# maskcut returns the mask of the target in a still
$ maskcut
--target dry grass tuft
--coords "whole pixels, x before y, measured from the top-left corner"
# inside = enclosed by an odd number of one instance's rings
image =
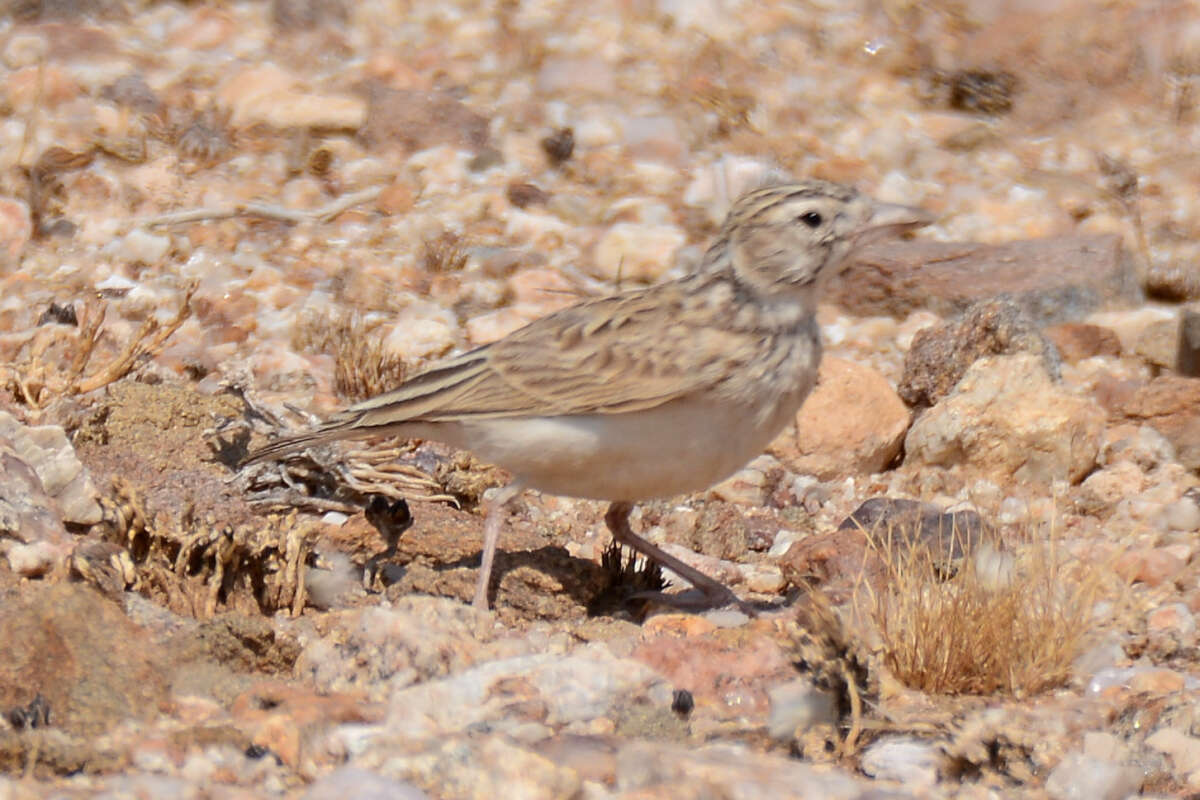
[[[437,236],[428,238],[423,241],[420,262],[424,269],[430,274],[440,274],[460,271],[464,268],[469,256],[463,238],[452,232],[446,231]]]
[[[1092,610],[1101,593],[1100,569],[1065,562],[1053,542],[1028,546],[1022,558],[1000,570],[980,565],[981,558],[967,558],[953,574],[925,548],[888,548],[882,555],[887,569],[883,588],[873,593],[871,611],[882,638],[884,663],[897,679],[914,689],[941,694],[989,694],[998,692],[1021,696],[1036,694],[1064,684],[1070,678],[1071,666],[1086,644],[1092,627]]]
[[[408,369],[403,360],[385,349],[382,339],[376,332],[377,325],[368,324],[356,313],[326,315],[315,315],[306,319],[297,329],[293,344],[299,349],[330,354],[334,356],[334,389],[340,396],[351,402],[361,401],[395,388],[403,381]]]

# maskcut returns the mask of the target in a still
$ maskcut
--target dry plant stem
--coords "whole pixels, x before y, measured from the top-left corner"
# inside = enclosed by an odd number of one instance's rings
[[[191,314],[190,302],[199,284],[193,282],[187,289],[181,306],[175,317],[163,328],[154,318],[148,318],[136,335],[132,338],[118,358],[93,375],[76,381],[71,388],[72,393],[83,394],[105,386],[122,378],[144,357],[151,357],[158,353],[166,342]],[[91,346],[87,346],[88,352],[90,357]]]
[[[290,223],[327,222],[352,207],[376,199],[386,187],[378,186],[347,194],[320,208],[309,211],[291,209],[267,203],[242,203],[220,208],[201,208],[163,214],[142,220],[135,226],[148,228],[170,226],[195,222],[220,220],[246,216],[257,217]]]
[[[93,306],[85,305],[82,313],[83,319],[80,323],[79,342],[79,347],[69,369],[68,382],[72,385],[77,385],[90,359],[93,352],[106,316],[107,306],[101,306],[97,309]]]

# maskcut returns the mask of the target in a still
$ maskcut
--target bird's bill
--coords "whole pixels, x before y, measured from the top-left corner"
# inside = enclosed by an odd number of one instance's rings
[[[878,203],[873,207],[871,215],[855,236],[855,243],[860,246],[865,243],[892,236],[932,224],[935,219],[933,215],[921,208],[889,203]]]

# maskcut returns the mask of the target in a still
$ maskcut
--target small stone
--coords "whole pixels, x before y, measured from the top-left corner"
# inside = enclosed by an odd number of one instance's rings
[[[558,129],[540,140],[540,144],[548,160],[552,166],[558,167],[571,158],[575,145],[575,138],[573,129],[568,127]]]
[[[10,37],[3,50],[1,58],[6,67],[12,70],[35,66],[45,58],[47,53],[47,42],[44,36],[29,34],[17,34]]]
[[[218,93],[218,101],[232,112],[231,123],[238,127],[246,127],[258,123],[285,130],[292,128],[318,128],[338,130],[358,130],[367,119],[367,105],[361,98],[348,95],[318,94],[302,88],[302,78],[272,64],[262,64],[233,73]]]
[[[1194,498],[1186,496],[1168,505],[1163,509],[1163,518],[1169,530],[1188,532],[1200,530],[1200,503]]]
[[[384,215],[397,215],[405,213],[413,208],[416,197],[413,187],[407,180],[399,177],[384,189],[376,200],[376,208]]]
[[[1107,762],[1117,762],[1124,761],[1128,755],[1128,747],[1115,735],[1107,732],[1099,731],[1090,731],[1084,734],[1083,753],[1085,757]]]
[[[1097,356],[1119,356],[1121,352],[1121,341],[1112,330],[1097,325],[1081,323],[1064,323],[1043,329],[1044,335],[1055,345],[1064,361],[1072,363]]]
[[[1146,620],[1148,632],[1153,634],[1162,633],[1170,633],[1181,638],[1192,638],[1196,632],[1197,626],[1195,617],[1187,606],[1182,603],[1172,603],[1155,609],[1147,614]]]
[[[514,305],[501,308],[473,317],[466,322],[465,328],[468,339],[473,346],[484,345],[498,340],[527,324],[539,316],[527,307],[519,305]]]
[[[631,223],[617,223],[607,231],[596,245],[593,262],[593,272],[596,276],[609,281],[631,281],[647,283],[658,280],[670,266],[675,252],[686,243],[686,235],[675,225],[651,225]]]
[[[784,588],[786,583],[781,570],[778,566],[767,564],[741,565],[744,585],[748,591],[764,594],[775,594],[781,592]]]
[[[343,766],[313,782],[302,796],[302,800],[344,800],[348,798],[357,798],[361,800],[428,800],[428,795],[410,783],[396,780],[353,766]]]
[[[1106,516],[1113,511],[1120,502],[1141,492],[1145,488],[1146,477],[1138,465],[1130,461],[1120,461],[1110,466],[1092,473],[1081,483],[1076,500],[1076,507],[1081,513],[1099,516]]]
[[[789,470],[827,480],[853,475],[878,473],[886,469],[898,454],[910,421],[910,413],[885,377],[872,368],[834,357],[825,357],[820,364],[817,385],[797,414],[795,426],[786,427],[768,448]]]
[[[1078,753],[1070,753],[1055,767],[1047,778],[1045,786],[1046,793],[1054,800],[1122,800],[1137,793],[1143,779],[1142,771],[1136,767],[1097,759]]]
[[[1129,461],[1145,472],[1149,472],[1164,464],[1169,464],[1176,460],[1175,448],[1167,438],[1150,425],[1127,424],[1109,425],[1105,430],[1097,460],[1098,464],[1105,467],[1124,461]]]
[[[994,533],[976,511],[968,510],[944,513],[938,505],[900,498],[874,497],[866,500],[851,514],[839,524],[838,531],[862,531],[879,551],[908,549],[921,546],[927,550],[936,562],[954,562],[973,552],[985,541],[994,541]]]
[[[860,759],[860,767],[864,773],[878,780],[896,781],[918,791],[930,789],[936,785],[945,760],[944,754],[935,746],[919,739],[907,737],[887,737],[871,744],[863,753]]]
[[[29,208],[25,203],[7,198],[0,198],[0,259],[7,264],[14,264],[23,252],[33,233],[32,221]]]
[[[1180,323],[1176,317],[1157,321],[1147,326],[1138,337],[1134,346],[1135,353],[1151,365],[1172,370],[1176,365],[1179,353]]]
[[[1184,676],[1173,670],[1162,668],[1139,668],[1134,671],[1127,684],[1130,691],[1154,694],[1171,694],[1182,691],[1185,687],[1186,683]]]
[[[156,265],[162,262],[171,248],[171,236],[154,234],[142,228],[135,228],[126,235],[114,243],[113,254],[118,258],[131,264],[150,265]]]
[[[1170,757],[1177,773],[1187,774],[1200,770],[1200,738],[1188,735],[1179,729],[1171,727],[1163,727],[1146,738],[1145,742],[1147,746],[1164,753]]]
[[[921,416],[911,428],[905,441],[906,465],[961,465],[996,480],[1012,479],[1047,484],[1055,480],[1076,481],[1086,475],[1095,463],[1106,414],[1092,403],[1068,393],[1054,383],[1038,356],[1020,355],[982,358],[970,367],[951,394]]]
[[[615,78],[612,67],[603,59],[592,57],[574,57],[561,56],[544,58],[536,78],[538,93],[551,94],[562,92],[593,94],[608,96],[615,90]]]
[[[1180,575],[1187,563],[1163,547],[1131,550],[1122,554],[1113,565],[1113,570],[1125,580],[1141,582],[1150,587],[1155,587]]]
[[[709,490],[710,495],[727,502],[750,506],[760,506],[764,504],[782,469],[780,462],[773,455],[764,455],[758,457],[745,467]]]
[[[455,346],[458,324],[453,312],[431,304],[416,304],[403,312],[391,330],[383,338],[383,346],[386,351],[408,361],[440,356]]]
[[[7,413],[0,411],[0,445],[6,444],[19,459],[34,469],[45,493],[56,499],[64,521],[77,524],[90,525],[99,522],[101,517],[98,495],[88,473],[78,458],[63,429],[58,426],[27,427]]]
[[[809,679],[798,678],[775,686],[767,691],[770,705],[767,727],[769,735],[776,740],[789,740],[797,734],[817,725],[834,724],[838,721],[837,700],[831,692],[817,687]]]
[[[1192,471],[1200,468],[1200,379],[1166,374],[1159,376],[1146,385],[1136,390],[1131,398],[1122,404],[1121,412],[1130,419],[1147,423],[1160,432],[1175,448],[1179,462]]]
[[[1185,308],[1181,313],[1179,344],[1176,362],[1176,369],[1181,375],[1193,377],[1200,377],[1200,310]]]

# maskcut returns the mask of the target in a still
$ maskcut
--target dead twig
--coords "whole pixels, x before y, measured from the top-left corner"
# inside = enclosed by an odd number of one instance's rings
[[[193,209],[162,214],[139,221],[136,226],[150,228],[243,217],[256,217],[295,224],[307,222],[328,222],[350,208],[376,199],[386,187],[376,186],[347,194],[320,208],[308,211],[292,209],[272,204],[259,202],[239,203],[226,207]]]
[[[174,318],[163,327],[155,318],[148,318],[139,331],[128,343],[120,355],[98,372],[86,378],[77,377],[72,381],[71,392],[77,394],[83,394],[97,389],[121,379],[144,357],[152,357],[158,353],[166,342],[191,314],[190,302],[199,284],[194,282],[186,288],[184,300]],[[84,338],[84,344],[89,356],[96,334],[92,333],[90,339]],[[88,361],[86,355],[82,362]],[[101,311],[100,319],[104,318]]]

